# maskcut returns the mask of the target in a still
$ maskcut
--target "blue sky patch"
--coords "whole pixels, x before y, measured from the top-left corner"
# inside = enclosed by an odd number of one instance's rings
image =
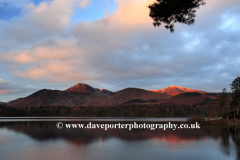
[[[8,20],[13,18],[14,17],[19,16],[19,15],[21,8],[17,8],[12,6],[7,3],[3,2],[5,3],[0,3],[0,19],[3,20]]]
[[[54,1],[52,0],[31,0],[33,4],[34,3],[36,5],[37,5],[42,2],[45,1]]]
[[[104,2],[99,0],[95,0],[93,1],[92,1],[90,5],[89,5],[85,8],[79,8],[75,10],[75,14],[72,18],[72,21],[84,21],[88,20],[93,21],[102,18],[106,14],[106,10],[109,14],[113,14],[116,11],[118,7],[117,3],[116,3],[112,0],[107,0],[103,1],[106,3],[102,3]]]

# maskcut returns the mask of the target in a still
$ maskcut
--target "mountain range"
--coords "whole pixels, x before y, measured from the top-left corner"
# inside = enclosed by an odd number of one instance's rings
[[[7,103],[10,106],[18,108],[30,107],[49,106],[71,106],[69,107],[78,106],[115,106],[125,104],[125,105],[132,104],[140,104],[149,105],[165,103],[184,104],[190,104],[199,103],[203,101],[208,97],[208,99],[215,99],[217,98],[206,94],[207,92],[197,90],[178,86],[173,85],[163,89],[159,90],[146,90],[138,88],[128,88],[113,92],[106,89],[102,89],[94,88],[86,84],[79,83],[63,91],[57,90],[42,89],[26,97],[14,100]],[[192,93],[193,94],[187,94]]]

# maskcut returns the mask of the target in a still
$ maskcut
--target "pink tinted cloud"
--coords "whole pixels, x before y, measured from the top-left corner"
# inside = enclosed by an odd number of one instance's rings
[[[30,79],[37,80],[42,80],[51,82],[55,82],[74,81],[82,81],[88,79],[90,79],[89,74],[85,74],[83,70],[84,70],[84,67],[81,68],[81,62],[79,61],[75,61],[69,60],[71,61],[63,61],[65,62],[59,61],[48,61],[44,63],[34,66],[23,71],[15,71],[14,74],[18,75],[18,76]]]
[[[22,64],[34,63],[39,62],[43,60],[65,60],[74,56],[81,53],[81,49],[78,48],[74,41],[68,40],[70,41],[60,40],[56,40],[56,44],[48,45],[41,45],[35,46],[29,49],[18,51],[6,53],[4,56],[2,56],[3,59],[12,61],[17,63]]]
[[[148,6],[154,2],[156,0],[118,0],[118,9],[111,17],[114,23],[115,22],[119,24],[132,26],[131,25],[137,26],[136,25],[140,27],[139,25],[146,25],[151,24],[152,20],[149,16],[149,11]]]
[[[10,90],[0,90],[0,94],[7,94],[15,92],[16,91]]]

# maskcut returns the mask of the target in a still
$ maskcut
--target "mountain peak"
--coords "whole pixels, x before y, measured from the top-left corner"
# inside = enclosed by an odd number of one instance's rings
[[[86,84],[82,83],[79,83],[65,90],[66,91],[74,92],[89,93],[95,92],[95,89],[92,87]]]
[[[175,85],[172,85],[168,87],[175,87],[184,88],[186,87],[183,87]]]
[[[175,85],[170,85],[172,86],[169,86],[163,89],[157,90],[151,90],[149,91],[161,93],[166,93],[166,94],[174,96],[180,94],[180,93],[189,92],[206,93],[203,91],[201,91],[193,89],[188,88]]]

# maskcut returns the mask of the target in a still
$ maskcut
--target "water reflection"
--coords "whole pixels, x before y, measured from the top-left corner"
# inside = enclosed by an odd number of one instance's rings
[[[26,122],[0,122],[0,155],[2,154],[7,160],[8,157],[15,158],[14,155],[2,151],[11,151],[13,147],[21,152],[20,159],[30,159],[25,155],[30,154],[36,159],[48,158],[53,157],[73,159],[77,158],[84,159],[117,159],[120,157],[129,159],[142,159],[147,158],[146,155],[150,156],[150,159],[172,159],[223,159],[240,159],[240,142],[239,131],[240,127],[232,126],[226,126],[202,125],[200,129],[186,129],[168,130],[164,131],[160,129],[152,131],[148,129],[138,129],[129,131],[128,129],[110,129],[106,131],[103,129],[68,129],[64,128],[60,129],[56,129],[56,122],[45,122],[47,121],[37,122],[30,121]],[[61,152],[62,157],[55,156],[48,152]],[[106,122],[92,122],[95,123],[111,123],[108,121]],[[40,156],[39,152],[44,153],[44,158],[41,153]],[[48,151],[44,150],[44,147],[48,148]],[[20,146],[23,141],[25,145]],[[78,122],[67,122],[70,123],[80,123]],[[38,158],[33,156],[38,154]],[[89,122],[80,122],[84,124]],[[70,151],[72,154],[68,154]],[[14,141],[12,140],[14,136]]]
[[[34,122],[29,121],[25,122],[9,122],[1,123],[0,126],[2,128],[7,128],[19,132],[24,133],[29,136],[35,139],[43,141],[50,139],[60,139],[60,138],[71,141],[71,142],[75,141],[74,143],[84,144],[90,142],[94,139],[98,139],[100,138],[105,139],[113,137],[116,137],[122,140],[130,141],[143,140],[151,139],[152,140],[160,139],[174,143],[184,141],[188,141],[200,139],[205,137],[208,135],[202,130],[192,130],[194,129],[188,130],[184,129],[180,130],[168,130],[164,131],[160,129],[154,130],[152,131],[148,129],[134,129],[130,131],[127,129],[108,129],[107,131],[103,129],[70,129],[62,128],[61,130],[56,128],[56,122]],[[91,122],[94,123],[109,123],[113,124],[119,122]],[[89,123],[87,122],[66,122],[69,123],[82,123],[86,125]],[[131,122],[121,122],[124,123],[133,123]],[[155,121],[151,123],[156,123]],[[139,124],[142,122],[138,122]]]

